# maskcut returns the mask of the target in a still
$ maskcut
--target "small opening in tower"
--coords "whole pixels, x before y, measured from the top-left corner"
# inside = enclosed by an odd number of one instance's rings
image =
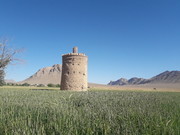
[[[78,73],[81,74],[81,72]]]
[[[85,73],[82,74],[85,76]]]
[[[72,72],[75,73],[75,71]]]
[[[69,74],[69,70],[67,73]]]
[[[74,64],[75,63],[71,64],[74,65]]]

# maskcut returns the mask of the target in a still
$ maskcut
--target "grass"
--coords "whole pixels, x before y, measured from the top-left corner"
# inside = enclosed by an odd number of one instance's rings
[[[27,88],[16,88],[4,87],[0,89],[0,135],[72,135],[180,135],[180,93],[176,92],[150,92],[118,91],[94,91],[82,92],[60,91],[56,89],[46,90],[48,91],[38,90],[30,90]]]

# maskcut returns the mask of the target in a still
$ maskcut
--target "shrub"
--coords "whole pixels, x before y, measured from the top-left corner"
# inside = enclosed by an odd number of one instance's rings
[[[45,85],[43,84],[38,84],[37,87],[45,87]]]
[[[27,83],[23,83],[22,86],[29,86],[31,85]]]
[[[51,87],[55,87],[57,85],[50,83],[46,86]]]
[[[56,87],[60,87],[60,84],[56,84]]]

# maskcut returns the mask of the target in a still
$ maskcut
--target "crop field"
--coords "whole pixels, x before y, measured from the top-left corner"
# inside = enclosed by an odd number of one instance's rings
[[[53,90],[31,90],[27,88],[2,88],[0,90],[0,135],[180,135],[180,92],[160,92],[126,91],[100,91],[96,90],[85,92],[76,92]]]

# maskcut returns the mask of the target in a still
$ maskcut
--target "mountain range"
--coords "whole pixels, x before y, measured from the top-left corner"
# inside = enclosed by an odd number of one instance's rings
[[[161,84],[165,83],[170,84],[175,84],[179,83],[180,85],[180,71],[166,71],[162,73],[160,73],[160,74],[153,77],[149,79],[140,78],[134,77],[128,80],[124,78],[121,78],[116,81],[111,81],[107,84],[110,85],[134,85],[149,84],[159,84],[157,83]]]
[[[140,85],[138,86],[145,84],[151,85],[152,84],[172,84],[172,85],[176,84],[180,85],[180,71],[166,71],[149,79],[140,78],[134,77],[130,79],[121,78],[116,81],[110,81],[108,84],[108,86],[118,86],[135,85]],[[56,64],[54,65],[49,67],[45,67],[40,69],[34,74],[28,78],[18,83],[22,84],[23,83],[28,83],[32,85],[37,84],[42,84],[46,85],[50,83],[55,84],[60,84],[61,80],[62,65],[60,64]],[[91,85],[90,82],[89,85]],[[93,86],[95,85],[94,83]],[[97,83],[96,85],[98,85]]]
[[[41,69],[38,70],[35,74],[24,80],[18,83],[28,83],[32,85],[35,84],[42,84],[46,85],[50,83],[55,84],[60,84],[61,79],[62,65],[60,64],[56,64],[50,67],[45,67]]]

